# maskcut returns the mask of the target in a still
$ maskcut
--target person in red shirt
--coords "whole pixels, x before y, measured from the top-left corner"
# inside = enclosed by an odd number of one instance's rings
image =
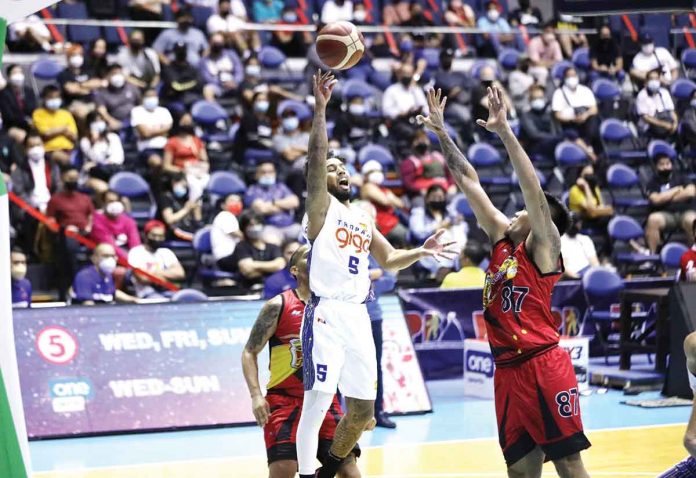
[[[361,198],[368,201],[373,204],[377,212],[376,217],[376,224],[378,229],[387,239],[391,243],[396,247],[403,247],[407,244],[408,230],[400,221],[397,210],[405,207],[404,202],[388,188],[382,185],[385,178],[382,166],[377,160],[368,160],[362,165],[361,170],[365,182],[361,189]]]
[[[306,303],[311,296],[307,266],[309,247],[305,245],[297,249],[289,260],[289,271],[297,280],[297,288],[284,291],[265,303],[252,329],[242,356],[243,371],[251,396],[254,416],[259,426],[263,427],[266,446],[270,478],[295,478],[297,471],[296,435],[301,413],[304,395],[300,330]],[[319,432],[320,437],[317,458],[322,462],[329,451],[337,425],[344,413],[335,395]],[[264,349],[269,342],[271,375],[264,398],[258,379],[259,374],[257,357]],[[360,449],[357,444],[351,453],[345,458],[339,469],[338,478],[361,478],[355,459],[360,456]],[[374,429],[374,421],[367,426]]]
[[[509,219],[495,207],[480,184],[477,173],[446,132],[443,116],[446,99],[431,89],[428,95],[430,116],[417,118],[437,135],[452,176],[467,197],[479,223],[494,246],[484,285],[483,300],[487,334],[496,365],[494,376],[495,399],[500,443],[508,468],[508,476],[540,476],[544,461],[552,460],[560,476],[566,478],[589,478],[579,452],[591,446],[584,433],[580,414],[578,386],[570,356],[559,345],[559,325],[551,312],[551,293],[563,270],[560,236],[567,230],[570,222],[568,211],[558,199],[544,192],[530,160],[515,136],[507,120],[507,110],[502,92],[496,86],[488,89],[489,120],[478,119],[477,124],[498,135],[504,144],[519,180],[526,208]]]
[[[410,195],[415,196],[424,195],[429,188],[434,185],[438,185],[447,191],[453,193],[455,189],[452,181],[448,176],[445,161],[442,155],[436,151],[432,151],[430,141],[427,135],[424,131],[419,131],[414,136],[412,143],[412,147],[413,153],[401,162],[400,168],[402,180],[407,191]]]
[[[182,173],[186,176],[190,189],[190,197],[194,200],[199,198],[209,179],[209,168],[208,157],[205,144],[195,133],[195,126],[191,115],[186,113],[181,118],[173,136],[169,138],[164,149],[163,166],[164,172],[175,173]]]
[[[46,215],[58,224],[61,230],[57,237],[56,248],[54,252],[54,258],[58,273],[58,286],[60,299],[65,300],[67,296],[67,291],[77,270],[77,255],[80,245],[76,239],[64,236],[64,231],[69,231],[85,236],[91,233],[94,208],[91,197],[76,190],[78,186],[79,172],[76,168],[70,167],[63,170],[61,176],[62,190],[52,195],[47,206]]]
[[[680,281],[689,282],[696,282],[696,241],[690,249],[683,254],[680,261],[680,273],[679,275]],[[696,237],[696,220],[694,220],[692,224],[692,229]]]

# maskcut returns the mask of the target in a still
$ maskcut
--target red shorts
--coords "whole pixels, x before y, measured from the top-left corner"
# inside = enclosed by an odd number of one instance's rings
[[[303,398],[269,393],[266,398],[269,404],[271,412],[268,422],[264,428],[264,438],[266,446],[268,463],[283,460],[297,460],[296,445],[296,435],[302,410]],[[319,443],[317,457],[321,463],[329,450],[335,433],[336,427],[343,414],[338,398],[335,396],[319,432]],[[352,452],[356,458],[360,456],[359,447],[357,443]]]
[[[536,446],[540,446],[546,455],[547,460],[556,460],[576,453],[591,446],[584,433],[580,414],[578,385],[571,360],[567,352],[558,346],[540,355],[521,363],[506,367],[497,367],[494,375],[496,411],[500,444],[508,466],[513,464],[533,450]]]

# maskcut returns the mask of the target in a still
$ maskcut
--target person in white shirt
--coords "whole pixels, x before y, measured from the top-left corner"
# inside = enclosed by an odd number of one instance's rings
[[[591,89],[579,83],[579,78],[575,68],[570,67],[565,70],[563,85],[554,92],[552,99],[552,109],[555,118],[566,131],[574,131],[587,142],[596,145],[598,141],[598,111],[596,99]]]
[[[131,248],[128,254],[128,262],[130,266],[143,270],[166,281],[182,281],[185,277],[185,272],[177,257],[171,249],[162,247],[165,237],[166,226],[160,220],[150,220],[144,227],[145,240],[144,244]],[[168,291],[163,290],[146,278],[135,273],[133,277],[136,296],[140,298],[162,298],[171,295]]]
[[[423,91],[414,80],[414,68],[411,64],[403,63],[401,67],[396,73],[398,79],[397,83],[390,86],[385,90],[382,100],[382,110],[383,114],[386,118],[391,120],[391,134],[398,138],[408,141],[412,136],[417,128],[415,121],[415,117],[426,110],[427,104]]]
[[[120,138],[116,133],[108,131],[107,125],[104,119],[97,111],[93,111],[86,116],[87,132],[80,140],[80,149],[82,153],[83,162],[82,171],[90,177],[86,181],[86,185],[92,189],[98,194],[102,194],[108,190],[108,182],[113,175],[123,169],[124,152]]]
[[[51,41],[51,34],[49,30],[38,15],[31,15],[22,20],[11,23],[8,28],[9,40],[14,43],[19,50],[35,52],[40,51],[50,52],[52,50]]]
[[[353,2],[350,0],[327,0],[324,4],[321,11],[321,23],[326,24],[333,23],[339,21],[353,21]]]
[[[575,216],[573,224],[566,233],[561,236],[561,254],[563,258],[564,272],[563,277],[567,279],[579,279],[591,267],[595,267],[600,265],[595,247],[592,239],[588,236],[579,232],[581,228],[581,220],[579,216]]]
[[[167,142],[169,133],[173,124],[173,119],[170,113],[166,108],[159,106],[159,101],[157,93],[154,89],[147,89],[144,94],[142,105],[134,107],[131,113],[131,125],[134,129],[138,139],[137,144],[138,150],[142,156],[146,157],[153,153],[161,154]]]
[[[242,234],[239,227],[239,223],[237,218],[241,213],[243,209],[243,202],[241,197],[235,194],[231,194],[219,200],[219,207],[220,211],[215,217],[212,224],[211,233],[211,242],[213,259],[217,262],[224,258],[232,256],[237,245],[242,238]]]
[[[157,52],[153,49],[145,46],[145,37],[142,30],[133,30],[130,35],[128,45],[121,46],[114,60],[114,62],[122,66],[123,72],[127,77],[128,82],[142,89],[156,87],[160,81],[161,66]]]
[[[242,0],[220,0],[218,6],[218,12],[210,16],[206,24],[208,35],[220,32],[224,34],[228,43],[236,47],[237,50],[243,54],[244,59],[248,58],[251,54],[252,50],[257,53],[261,47],[261,41],[258,31],[245,31],[244,28],[248,20],[248,16],[246,8]]]
[[[667,89],[661,86],[660,73],[660,69],[655,69],[648,73],[645,84],[646,86],[638,93],[635,105],[636,111],[640,118],[638,126],[641,132],[647,135],[651,138],[660,138],[664,139],[671,136],[676,132],[678,124],[678,120],[675,110],[675,106],[670,93]]]
[[[642,85],[650,71],[656,69],[660,70],[660,80],[663,86],[669,86],[678,76],[678,64],[670,52],[665,48],[655,46],[652,37],[646,33],[640,36],[641,50],[635,56],[632,62],[630,73],[631,77],[638,85]]]

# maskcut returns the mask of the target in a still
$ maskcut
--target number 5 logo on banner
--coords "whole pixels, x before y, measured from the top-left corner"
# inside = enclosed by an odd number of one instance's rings
[[[66,364],[72,361],[77,354],[78,348],[78,343],[74,335],[65,328],[58,326],[50,326],[43,329],[37,334],[36,343],[36,347],[39,354],[44,360],[50,363],[60,365]]]

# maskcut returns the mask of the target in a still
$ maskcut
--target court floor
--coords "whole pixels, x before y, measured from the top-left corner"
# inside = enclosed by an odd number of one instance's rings
[[[36,478],[184,478],[194,477],[217,478],[260,478],[267,477],[262,432],[256,427],[232,428],[31,442],[32,460]],[[397,418],[397,431],[379,429],[365,434],[360,442],[365,452],[359,463],[364,476],[376,478],[455,478],[473,477],[490,478],[505,477],[505,465],[497,443],[493,405],[491,401],[462,398],[460,381],[442,381],[428,383],[435,411],[430,414]],[[604,394],[595,394],[581,399],[583,419],[593,446],[584,456],[592,477],[654,477],[687,455],[681,444],[684,427],[690,412],[689,407],[643,409],[620,404],[627,398],[615,390]],[[551,466],[546,466],[544,476],[556,476]],[[641,398],[657,397],[657,393],[641,394]]]

